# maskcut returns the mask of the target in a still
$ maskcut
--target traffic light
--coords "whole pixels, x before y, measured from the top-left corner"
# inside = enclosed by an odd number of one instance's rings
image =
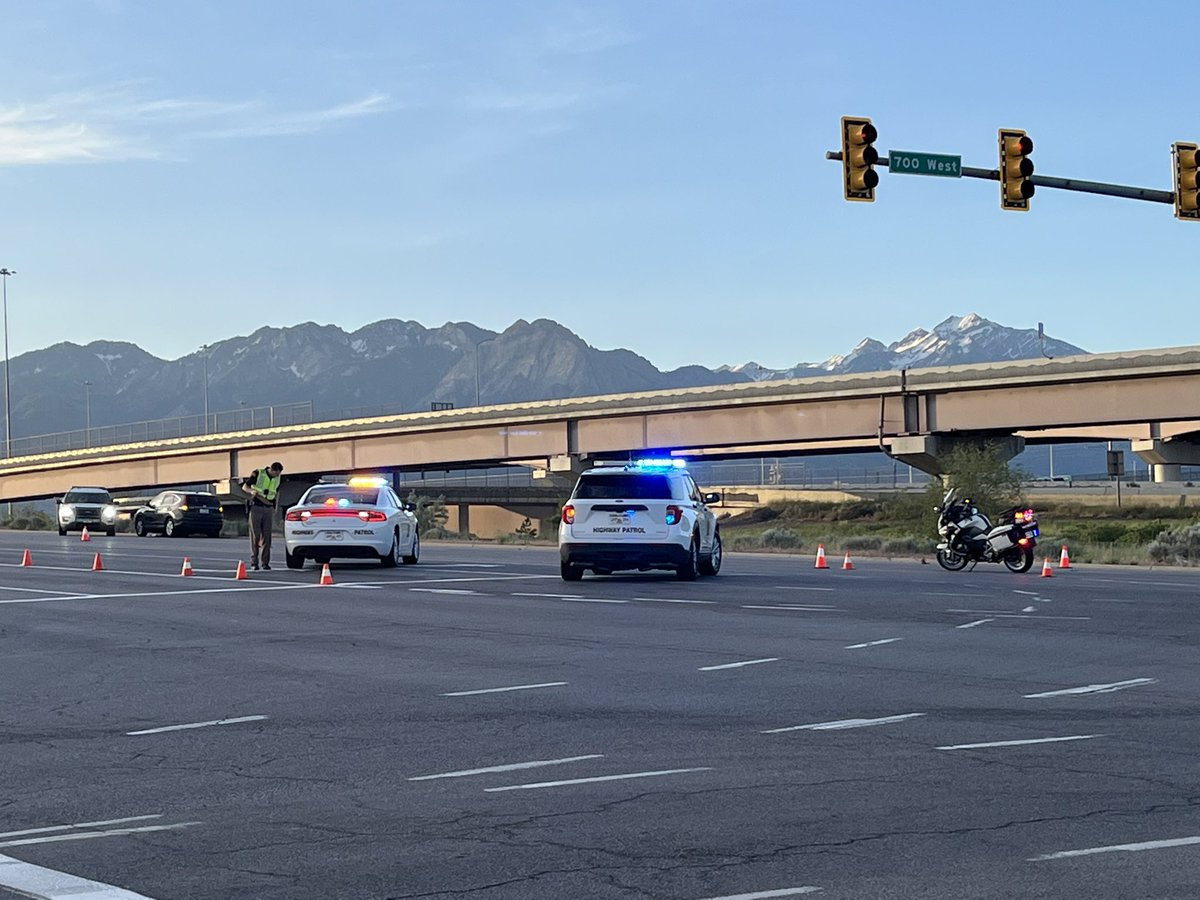
[[[880,157],[873,145],[878,136],[876,129],[868,118],[842,117],[842,155],[845,199],[855,201],[874,202],[874,191],[879,181],[878,173],[872,169]]]
[[[1028,211],[1030,207],[1029,200],[1035,193],[1035,187],[1031,179],[1034,172],[1034,164],[1029,157],[1033,149],[1033,142],[1023,130],[999,129],[999,145],[1001,196],[1001,209],[1010,210]]]
[[[1200,147],[1195,143],[1176,142],[1172,146],[1172,151],[1174,166],[1174,194],[1175,216],[1180,219],[1200,220]]]

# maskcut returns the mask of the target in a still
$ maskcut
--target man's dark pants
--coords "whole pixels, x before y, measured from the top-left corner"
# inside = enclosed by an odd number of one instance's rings
[[[249,531],[251,546],[251,563],[256,568],[260,562],[260,544],[261,546],[261,564],[265,566],[269,565],[270,561],[274,507],[251,503],[249,514]]]

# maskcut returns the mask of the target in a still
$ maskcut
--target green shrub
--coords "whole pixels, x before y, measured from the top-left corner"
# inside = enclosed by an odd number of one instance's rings
[[[883,544],[883,539],[877,536],[852,536],[844,539],[842,543],[844,549],[848,551],[875,551],[880,550]]]
[[[901,538],[894,538],[883,541],[881,551],[887,556],[914,554],[928,548],[932,541],[927,540],[923,542],[914,537],[910,536]]]
[[[760,539],[761,546],[776,549],[800,549],[802,545],[801,537],[796,531],[786,528],[770,528],[761,533]]]
[[[1148,551],[1150,558],[1156,562],[1180,565],[1195,565],[1200,563],[1200,525],[1189,526],[1162,531],[1156,539],[1149,544]]]

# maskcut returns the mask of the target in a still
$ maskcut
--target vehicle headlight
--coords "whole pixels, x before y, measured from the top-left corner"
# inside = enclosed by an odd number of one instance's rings
[[[105,505],[101,512],[101,517],[104,522],[115,522],[117,517],[118,512],[116,506],[112,505]]]
[[[59,513],[60,521],[69,522],[75,518],[75,510],[73,506],[64,504],[60,506]]]

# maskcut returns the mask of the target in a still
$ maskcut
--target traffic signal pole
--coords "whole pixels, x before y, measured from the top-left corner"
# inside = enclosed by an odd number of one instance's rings
[[[1122,185],[1034,174],[1029,178],[1036,187],[1057,189],[1169,204],[1175,204],[1175,194],[1171,191],[1166,191]],[[999,169],[990,169],[962,166],[960,170],[962,176],[999,182],[1002,178]],[[828,151],[825,158],[829,160],[842,160],[842,153],[838,151]],[[890,168],[888,156],[880,156],[874,165]]]

